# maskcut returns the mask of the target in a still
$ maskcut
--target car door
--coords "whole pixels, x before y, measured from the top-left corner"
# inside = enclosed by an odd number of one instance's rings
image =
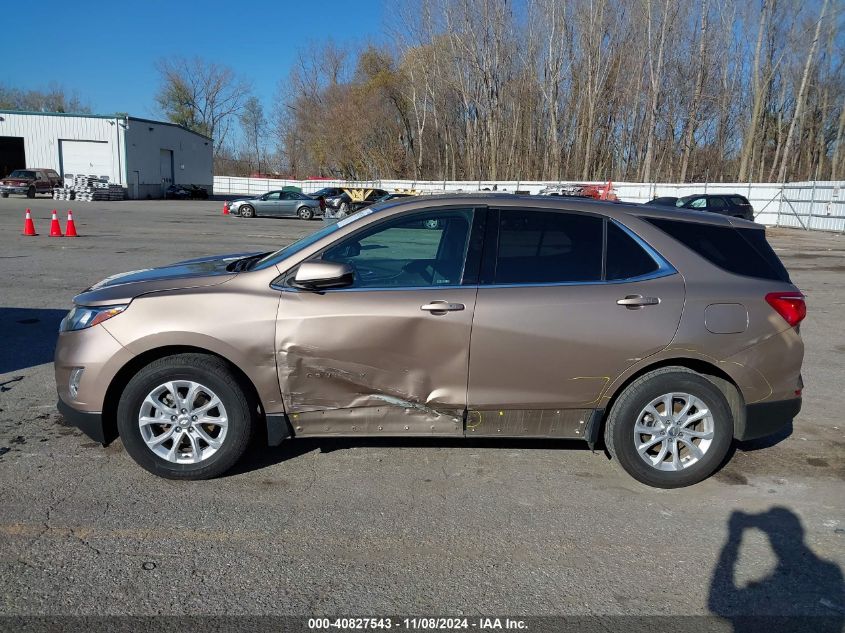
[[[728,210],[728,206],[726,202],[722,197],[716,196],[712,196],[708,199],[707,206],[707,210],[714,213],[723,214],[727,214]]]
[[[280,196],[281,192],[277,191],[267,193],[255,201],[256,215],[272,216],[276,216],[280,214]]]
[[[291,216],[295,215],[295,209],[296,201],[294,192],[284,191],[280,193],[279,208],[279,215],[284,216]]]
[[[478,235],[477,214],[473,209],[442,209],[390,216],[345,237],[312,258],[352,265],[355,280],[350,287],[319,292],[302,291],[289,286],[296,269],[287,272],[274,286],[281,290],[277,328],[277,365],[285,406],[297,435],[367,434],[418,435],[462,435],[466,399],[470,334],[477,289],[472,268],[476,270],[481,247],[470,248],[472,235]]]
[[[517,435],[582,437],[590,412],[605,405],[601,399],[604,389],[628,367],[668,346],[676,330],[684,303],[684,280],[662,258],[623,225],[594,214],[544,210],[508,208],[490,213],[471,341],[467,433],[478,435]]]
[[[35,185],[36,189],[39,193],[43,193],[47,191],[49,187],[49,182],[46,178],[44,172],[40,171],[35,171]]]

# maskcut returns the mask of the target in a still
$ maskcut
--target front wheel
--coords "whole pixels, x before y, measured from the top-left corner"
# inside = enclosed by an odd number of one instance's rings
[[[300,219],[305,220],[311,220],[314,216],[314,212],[312,208],[307,206],[302,206],[298,211],[298,215]]]
[[[0,194],[2,197],[3,198],[8,198],[9,196],[9,194],[7,193],[4,193]]]
[[[240,208],[240,217],[245,218],[251,218],[255,216],[255,211],[253,207],[249,205],[245,205]]]
[[[253,427],[253,410],[246,395],[223,360],[213,356],[198,354],[179,354],[154,361],[139,371],[129,382],[120,398],[117,414],[118,430],[127,452],[141,466],[152,473],[168,479],[207,479],[223,474],[241,458],[249,444]]]
[[[35,198],[36,191],[34,187],[30,187],[27,191],[27,198]]]
[[[605,439],[608,450],[628,474],[646,485],[662,488],[676,488],[694,484],[710,476],[723,461],[732,443],[734,423],[730,408],[722,392],[704,376],[682,367],[667,367],[650,372],[637,379],[626,388],[612,407],[605,430]]]

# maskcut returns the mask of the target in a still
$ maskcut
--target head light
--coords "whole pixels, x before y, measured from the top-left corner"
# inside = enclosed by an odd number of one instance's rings
[[[60,332],[79,330],[99,324],[116,315],[124,311],[129,306],[125,305],[101,306],[97,307],[75,306],[62,321],[60,327]]]

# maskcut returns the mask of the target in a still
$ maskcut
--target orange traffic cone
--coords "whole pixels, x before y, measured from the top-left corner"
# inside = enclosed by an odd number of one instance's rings
[[[66,226],[65,237],[78,237],[75,227],[75,225],[72,214],[72,212],[69,208],[68,213]]]
[[[229,215],[230,213],[229,207],[229,203],[230,202],[226,201],[223,206],[222,214],[225,215]]]
[[[38,235],[35,229],[34,223],[31,216],[31,212],[29,208],[26,209],[24,230],[22,235],[27,236],[36,236]]]
[[[57,211],[54,209],[52,213],[50,232],[49,237],[61,237],[63,236],[60,225],[57,215]]]

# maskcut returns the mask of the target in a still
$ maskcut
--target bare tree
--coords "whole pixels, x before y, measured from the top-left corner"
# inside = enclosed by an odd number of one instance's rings
[[[823,0],[818,19],[816,22],[813,40],[807,56],[796,101],[795,109],[790,124],[784,143],[784,149],[777,178],[777,182],[784,182],[786,175],[787,163],[795,129],[796,123],[800,118],[804,105],[810,70],[818,45],[821,29],[828,4],[828,0]]]
[[[262,162],[266,154],[265,147],[267,123],[261,103],[255,96],[251,96],[245,102],[239,117],[242,133],[243,153],[250,164],[255,166],[257,172],[261,173],[266,165]]]
[[[82,101],[75,92],[69,91],[59,84],[51,84],[45,89],[38,89],[26,90],[0,85],[0,108],[25,111],[65,113],[91,113],[91,107]]]
[[[234,118],[241,110],[250,92],[250,85],[240,78],[229,68],[197,57],[192,59],[176,58],[159,60],[156,65],[161,85],[156,97],[156,101],[163,114],[171,121],[213,138],[215,153],[219,153],[226,142]]]

